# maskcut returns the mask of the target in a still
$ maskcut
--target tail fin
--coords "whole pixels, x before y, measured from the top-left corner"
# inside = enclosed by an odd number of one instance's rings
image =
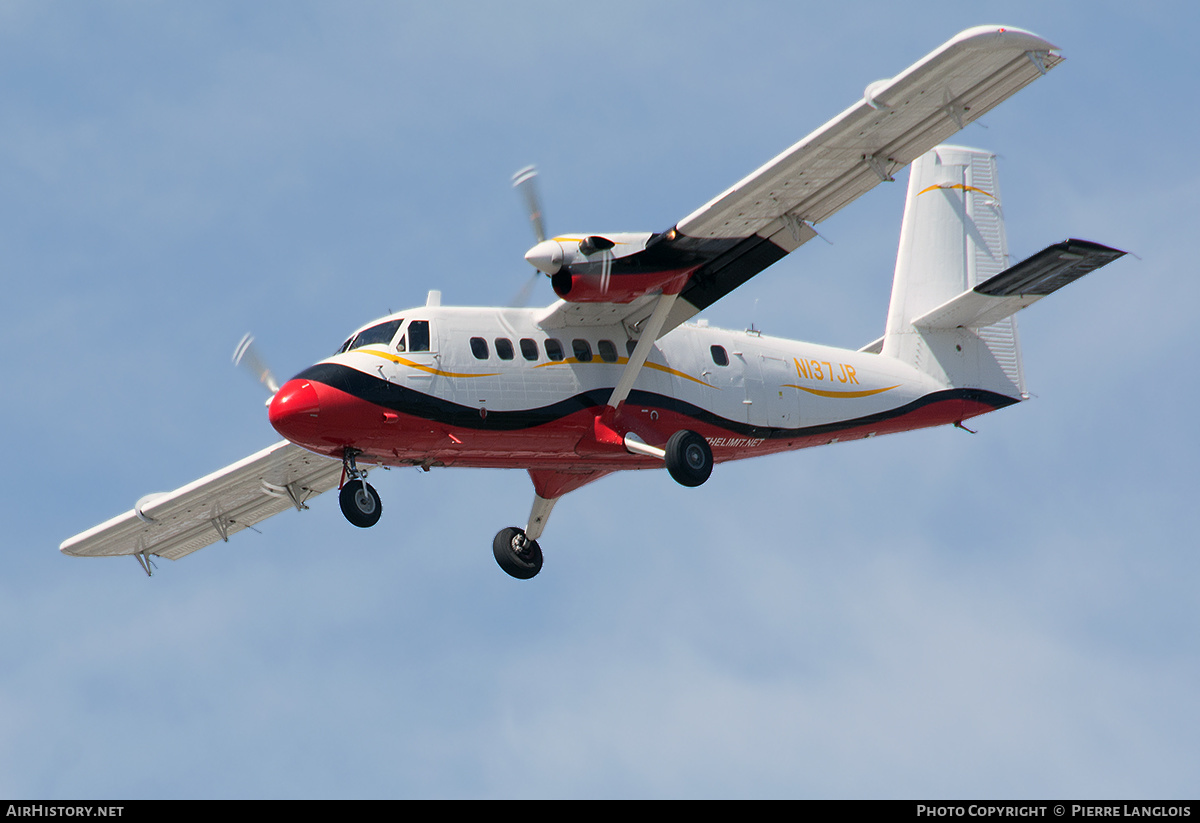
[[[994,154],[956,146],[939,146],[912,163],[882,353],[913,365],[948,386],[984,389],[1014,398],[1026,396],[1015,316],[1007,316],[984,327],[931,327],[915,322],[1006,269],[1008,255]]]

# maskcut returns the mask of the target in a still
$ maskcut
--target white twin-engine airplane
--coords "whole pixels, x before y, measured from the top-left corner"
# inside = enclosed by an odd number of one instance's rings
[[[514,178],[528,198],[538,242],[525,258],[550,279],[560,300],[545,309],[447,307],[433,291],[426,305],[381,318],[354,332],[335,353],[276,388],[268,370],[255,367],[270,390],[269,421],[286,440],[173,492],[143,497],[131,511],[65,541],[60,550],[74,556],[134,555],[149,575],[152,556],[181,557],[338,486],[344,515],[356,526],[372,527],[381,515],[380,497],[366,481],[366,466],[459,466],[527,469],[536,494],[526,527],[503,528],[493,540],[494,557],[506,573],[521,579],[534,577],[544,562],[538,542],[557,499],[613,471],[662,467],[685,487],[704,484],[714,463],[962,421],[1026,399],[1014,313],[1125,253],[1088,241],[1067,239],[1009,267],[994,155],[974,149],[939,144],[1062,61],[1054,46],[1028,31],[986,25],[965,31],[892,79],[869,84],[862,100],[664,232],[544,236],[530,169]],[[818,223],[912,162],[887,324],[882,337],[854,352],[686,321],[815,236]]]

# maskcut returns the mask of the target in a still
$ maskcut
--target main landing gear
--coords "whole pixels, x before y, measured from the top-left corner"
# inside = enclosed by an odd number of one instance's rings
[[[694,487],[701,485],[710,477],[713,467],[713,457],[711,449],[705,438],[695,432],[687,430],[680,430],[670,437],[666,446],[664,458],[668,471],[674,480],[683,486]]]
[[[382,510],[381,500],[375,489],[366,482],[366,472],[357,468],[355,458],[360,452],[354,449],[346,448],[343,458],[345,479],[339,494],[340,507],[347,520],[354,525],[361,528],[367,528],[376,524],[380,518]]]
[[[531,579],[539,573],[543,564],[543,555],[538,541],[558,497],[544,498],[536,493],[527,528],[508,527],[497,533],[493,541],[493,554],[499,566],[509,575],[518,579]],[[672,478],[683,486],[695,487],[703,484],[711,475],[714,461],[711,449],[704,437],[690,430],[680,430],[671,436],[663,449],[651,446],[630,434],[625,435],[624,446],[630,453],[656,457],[663,460]],[[381,500],[375,489],[366,482],[366,472],[358,468],[355,460],[362,452],[352,448],[345,448],[343,456],[343,481],[339,495],[340,507],[347,520],[359,528],[373,527],[379,520],[382,510]],[[560,495],[581,484],[565,488],[560,487],[555,490]]]
[[[518,579],[531,579],[541,570],[543,563],[543,556],[539,545],[536,540],[529,539],[525,531],[516,527],[508,527],[498,532],[493,541],[493,551],[496,561],[507,574]]]
[[[529,579],[538,574],[543,564],[543,555],[537,540],[541,536],[551,511],[559,497],[545,498],[536,493],[528,524],[524,530],[517,527],[508,527],[498,532],[493,541],[493,554],[499,566],[509,575],[518,579]]]
[[[512,577],[523,580],[530,579],[538,574],[543,564],[543,554],[537,539],[541,537],[550,513],[558,498],[544,498],[536,494],[528,526],[523,530],[518,527],[508,527],[497,533],[493,541],[493,554],[499,566]],[[701,485],[710,477],[714,463],[712,451],[706,439],[697,433],[689,430],[680,430],[670,437],[665,448],[661,449],[649,445],[629,434],[624,439],[625,448],[631,453],[656,457],[663,460],[672,478],[683,486],[694,487]]]

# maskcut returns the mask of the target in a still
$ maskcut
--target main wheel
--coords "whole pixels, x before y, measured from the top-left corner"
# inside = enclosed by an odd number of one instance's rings
[[[543,557],[539,544],[535,541],[527,539],[524,531],[516,527],[508,527],[498,532],[493,541],[493,550],[496,561],[507,574],[518,579],[529,579],[538,574],[543,564]]]
[[[348,521],[359,528],[367,528],[376,524],[380,518],[382,509],[381,500],[375,489],[370,485],[361,480],[355,479],[345,484],[339,494],[339,501],[342,512]]]
[[[711,474],[713,466],[713,458],[711,449],[705,439],[697,433],[687,430],[680,430],[671,436],[665,448],[665,460],[668,471],[674,480],[684,486],[695,487],[703,484]]]

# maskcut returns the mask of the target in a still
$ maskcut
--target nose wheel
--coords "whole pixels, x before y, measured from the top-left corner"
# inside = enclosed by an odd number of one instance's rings
[[[342,512],[349,522],[360,528],[367,528],[376,524],[380,518],[382,509],[380,497],[374,488],[364,480],[360,479],[352,481],[344,486],[339,493],[339,501]]]
[[[339,492],[339,504],[344,515],[351,524],[361,528],[367,528],[376,524],[380,518],[382,511],[381,499],[375,489],[366,482],[366,472],[358,469],[355,459],[359,451],[347,448],[343,457],[345,481]]]

